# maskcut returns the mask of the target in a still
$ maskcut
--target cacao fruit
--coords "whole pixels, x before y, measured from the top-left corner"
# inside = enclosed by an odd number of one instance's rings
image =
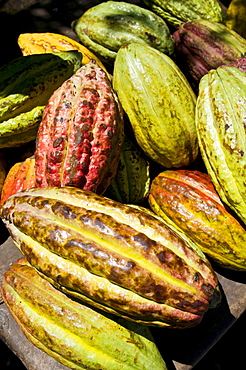
[[[120,368],[124,370],[148,370],[154,368],[160,370],[167,370],[166,365],[156,345],[148,327],[96,311],[89,306],[80,304],[56,289],[46,280],[41,277],[34,268],[29,265],[23,257],[15,262],[5,274],[2,283],[2,297],[7,307],[22,331],[31,343],[67,367],[73,369],[116,370]]]
[[[42,120],[37,133],[37,143],[35,152],[36,170],[36,186],[42,187],[49,186],[75,186],[100,193],[104,192],[112,180],[116,173],[123,142],[124,130],[123,111],[105,71],[92,61],[83,66],[72,76],[61,85],[51,96],[45,108]]]
[[[224,19],[223,14],[223,10],[218,1],[216,0],[183,0],[179,1],[175,0],[143,0],[150,10],[151,10],[163,18],[167,23],[169,25],[177,29],[182,23],[186,22],[200,19],[211,20],[217,22],[223,22]]]
[[[35,186],[36,181],[35,170],[35,161],[34,156],[27,158],[22,162],[18,162],[13,165],[9,170],[5,178],[2,186],[1,197],[1,204],[11,195],[16,193],[30,188]]]
[[[8,148],[17,146],[35,140],[38,126],[42,118],[44,107],[53,91],[57,88],[79,68],[81,64],[81,54],[77,51],[66,51],[50,54],[21,56],[0,67],[0,148]]]
[[[7,173],[6,165],[6,161],[5,156],[3,152],[0,152],[0,195],[2,190],[2,189],[4,185],[5,180]]]
[[[196,87],[202,77],[211,69],[215,69],[222,65],[227,64],[243,57],[246,52],[246,40],[234,31],[230,29],[223,24],[202,19],[196,21],[183,23],[173,34],[173,37],[175,41],[175,52],[178,63],[188,78],[190,78]]]
[[[53,33],[47,32],[42,33],[23,33],[18,36],[18,44],[20,48],[23,55],[50,53],[69,50],[78,50],[82,55],[82,63],[83,65],[87,63],[92,59],[96,61],[96,62],[102,69],[106,69],[102,62],[88,49],[80,43],[64,35],[60,34]]]
[[[244,0],[231,0],[225,14],[225,24],[228,28],[233,30],[243,37],[245,38],[246,36],[246,24],[245,20],[246,16],[246,1]]]
[[[199,92],[196,109],[196,122],[200,149],[202,157],[208,172],[221,199],[230,209],[234,211],[244,224],[246,223],[246,190],[245,186],[246,168],[246,139],[245,126],[246,108],[245,104],[246,96],[246,74],[238,68],[227,66],[221,66],[214,70],[210,70],[200,81]]]
[[[102,60],[113,65],[118,50],[123,45],[131,42],[135,42],[148,45],[153,47],[168,55],[172,55],[174,51],[174,41],[172,38],[168,27],[163,19],[154,13],[144,8],[137,5],[125,2],[107,1],[90,8],[79,18],[72,22],[72,26],[81,42],[96,54]]]
[[[115,61],[113,75],[113,86],[116,92],[124,110],[129,118],[137,143],[149,158],[167,168],[186,166],[194,162],[198,154],[198,146],[196,129],[195,124],[195,116],[196,96],[184,75],[171,58],[157,50],[151,47],[135,43],[132,43],[121,47],[117,54]]]
[[[122,203],[133,204],[138,204],[143,202],[147,198],[149,190],[150,184],[150,164],[149,162],[136,143],[132,141],[129,137],[125,136],[124,141],[116,174],[112,181],[108,187],[105,195]]]
[[[76,299],[102,310],[139,323],[160,327],[183,328],[195,326],[202,320],[218,287],[217,277],[208,260],[199,247],[195,248],[158,218],[131,206],[126,205],[89,191],[73,187],[47,187],[45,188],[34,188],[12,195],[1,205],[0,215],[16,245],[31,265],[58,289]]]
[[[233,270],[246,271],[246,252],[245,248],[246,238],[246,230],[241,224],[225,207],[216,191],[209,175],[198,171],[186,170],[167,170],[162,172],[152,181],[148,199],[151,209],[168,223],[177,228],[196,243],[207,256],[223,267],[228,268]]]

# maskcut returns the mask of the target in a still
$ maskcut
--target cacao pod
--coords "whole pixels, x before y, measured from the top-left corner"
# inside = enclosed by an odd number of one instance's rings
[[[187,77],[189,76],[194,83],[196,87],[202,77],[211,69],[215,69],[222,65],[227,64],[243,57],[246,52],[246,40],[234,31],[230,29],[223,24],[202,19],[196,21],[183,23],[173,34],[173,37],[175,41],[175,52],[177,60],[180,60],[181,67]]]
[[[11,148],[35,140],[39,124],[42,118],[44,107],[53,91],[57,88],[79,68],[81,64],[81,54],[77,51],[65,51],[63,52],[24,56],[19,57],[0,67],[0,148]]]
[[[177,328],[193,327],[202,320],[217,289],[218,283],[217,277],[208,260],[199,247],[195,248],[158,218],[138,209],[85,190],[73,187],[34,188],[12,195],[1,205],[0,215],[16,245],[31,265],[58,289],[71,296],[94,307],[136,322],[153,326]]]
[[[125,136],[116,175],[108,187],[105,195],[122,203],[133,204],[138,204],[143,202],[147,198],[149,190],[150,184],[150,164],[141,150],[135,142],[129,138],[130,137]]]
[[[245,38],[246,36],[246,25],[245,21],[246,15],[246,1],[244,0],[231,0],[225,14],[225,23],[228,28],[233,30],[243,37]]]
[[[163,18],[168,24],[177,29],[182,23],[186,22],[200,19],[211,20],[217,22],[223,22],[223,10],[218,1],[216,0],[183,0],[179,1],[175,0],[143,0],[146,5],[154,12]]]
[[[6,165],[6,161],[5,157],[4,152],[0,152],[0,195],[2,190],[2,189],[4,185],[5,180],[7,173]]]
[[[7,307],[22,331],[31,343],[70,369],[111,370],[135,370],[149,370],[153,368],[160,370],[167,370],[166,365],[147,326],[144,326],[94,310],[89,306],[78,303],[56,289],[46,280],[41,277],[34,268],[29,265],[23,257],[15,262],[5,274],[2,283],[2,297]]]
[[[1,204],[11,195],[16,193],[30,188],[35,186],[36,181],[35,170],[35,161],[34,156],[27,158],[22,162],[18,162],[13,165],[9,170],[5,178],[2,186],[1,197]]]
[[[157,50],[151,47],[135,43],[132,43],[121,47],[117,54],[115,61],[113,75],[113,86],[123,107],[129,119],[138,144],[148,157],[154,161],[167,168],[175,167],[176,168],[191,164],[197,158],[198,152],[198,146],[196,129],[195,124],[195,115],[196,97],[186,78],[171,58]]]
[[[123,111],[105,71],[92,61],[83,66],[72,76],[61,85],[51,96],[45,108],[42,120],[37,133],[37,143],[35,152],[36,170],[36,186],[40,187],[53,186],[75,186],[99,193],[103,193],[111,182],[116,173],[123,142],[124,130]]]
[[[114,62],[117,52],[122,45],[132,42],[136,42],[154,47],[164,53],[171,56],[174,51],[174,41],[172,38],[168,27],[163,19],[154,13],[144,8],[137,5],[125,2],[107,1],[99,4],[89,9],[78,19],[72,22],[72,26],[81,42],[85,45],[103,60],[110,64]]]
[[[198,171],[186,170],[178,170],[174,171],[168,170],[162,172],[154,178],[151,184],[148,201],[151,209],[168,223],[177,228],[196,243],[207,256],[223,267],[228,268],[233,270],[246,271],[246,252],[245,248],[246,238],[246,230],[241,224],[225,207],[216,191],[209,175]]]
[[[88,63],[91,59],[95,60],[98,65],[103,69],[106,69],[102,63],[93,53],[80,43],[64,35],[54,33],[46,32],[43,33],[23,33],[18,36],[18,44],[20,48],[23,55],[50,53],[69,50],[78,50],[82,55],[82,64]]]
[[[245,125],[246,109],[245,105],[246,95],[246,74],[238,68],[227,66],[221,66],[214,70],[210,70],[200,81],[199,92],[196,109],[196,122],[200,149],[203,160],[209,174],[220,197],[225,204],[236,213],[243,223],[246,224],[246,189],[245,185],[246,169],[246,140]]]

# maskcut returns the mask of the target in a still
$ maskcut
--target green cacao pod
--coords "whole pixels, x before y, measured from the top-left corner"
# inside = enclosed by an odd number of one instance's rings
[[[124,2],[108,1],[97,5],[89,9],[78,19],[73,22],[72,26],[82,44],[86,46],[94,53],[99,56],[102,61],[113,64],[118,50],[121,46],[127,43],[134,42],[149,45],[171,56],[174,51],[174,41],[172,38],[168,27],[163,19],[154,13],[137,5]]]
[[[245,247],[246,239],[246,230],[241,224],[225,207],[216,191],[209,175],[198,171],[184,170],[168,170],[162,172],[152,180],[148,201],[150,206],[153,211],[167,222],[177,228],[196,243],[207,256],[223,267],[228,268],[233,270],[246,271],[246,251]]]
[[[76,51],[64,51],[62,52],[24,56],[19,57],[4,65],[0,69],[0,148],[8,148],[17,146],[35,140],[39,124],[41,121],[44,107],[53,91],[57,88],[80,67],[82,56],[80,52]]]
[[[148,160],[145,156],[142,151],[135,142],[126,136],[125,136],[116,175],[108,187],[105,195],[122,203],[131,204],[138,204],[143,202],[147,198],[150,186],[150,164]]]
[[[129,119],[138,144],[148,157],[154,161],[167,168],[175,167],[176,168],[188,165],[196,159],[198,154],[198,144],[195,123],[195,115],[196,97],[186,78],[170,57],[151,47],[134,43],[132,43],[121,47],[117,54],[115,61],[113,75],[113,86],[118,95],[120,101]]]
[[[177,328],[191,327],[197,325],[203,318],[216,291],[218,284],[217,277],[208,260],[199,248],[195,248],[171,229],[161,220],[136,208],[112,200],[94,193],[73,187],[47,188],[35,188],[12,195],[1,205],[1,216],[15,243],[31,265],[35,268],[58,289],[71,296],[94,307],[136,322],[153,326]]]
[[[53,186],[75,186],[99,193],[103,193],[111,182],[116,173],[122,147],[124,132],[123,111],[106,72],[92,60],[80,68],[53,93],[45,107],[37,135],[35,155],[36,166],[36,186],[40,187]]]
[[[96,311],[89,306],[80,304],[56,289],[22,258],[12,265],[10,269],[5,273],[2,283],[2,297],[7,307],[22,331],[31,343],[70,369],[111,370],[133,370],[149,370],[153,368],[160,370],[167,370],[166,365],[160,354],[148,327]]]
[[[229,206],[238,216],[245,225],[246,221],[246,189],[245,185],[246,171],[246,139],[245,126],[246,108],[245,104],[246,96],[246,73],[239,69],[229,66],[220,67],[215,70],[210,70],[201,80],[199,86],[199,92],[196,110],[196,122],[200,149],[204,163],[218,193],[223,202]]]
[[[217,0],[179,0],[181,1],[173,0],[144,0],[144,2],[148,7],[151,10],[160,16],[166,21],[168,25],[178,28],[182,23],[199,19],[206,19],[211,20],[217,22],[223,22],[223,12],[222,8]]]

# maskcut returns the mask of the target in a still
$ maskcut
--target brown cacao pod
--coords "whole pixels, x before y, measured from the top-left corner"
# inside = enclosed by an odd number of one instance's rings
[[[246,271],[246,251],[245,247],[246,239],[246,230],[236,218],[226,208],[222,202],[215,189],[212,181],[209,175],[198,171],[184,170],[173,171],[169,170],[160,173],[152,182],[148,199],[151,209],[165,220],[169,224],[173,225],[190,238],[202,249],[205,254],[223,267],[235,270]]]
[[[77,299],[105,311],[139,323],[162,327],[182,328],[195,326],[201,321],[217,292],[218,282],[217,277],[208,260],[200,249],[193,242],[188,242],[161,220],[144,211],[112,200],[89,191],[73,187],[34,188],[12,195],[0,207],[0,216],[8,229],[15,244],[27,259],[30,264],[34,267],[57,288]]]
[[[119,370],[151,370],[154,364],[156,370],[167,370],[166,366],[147,326],[143,326],[111,315],[106,315],[98,310],[94,310],[89,306],[80,304],[56,289],[46,280],[41,277],[35,269],[28,264],[26,260],[22,258],[12,265],[10,269],[5,273],[2,283],[2,297],[7,307],[22,331],[31,343],[67,367],[76,370],[88,369],[93,370]]]
[[[51,96],[45,108],[37,136],[37,143],[35,152],[36,168],[36,186],[40,187],[53,186],[74,186],[100,193],[104,192],[112,180],[116,173],[123,142],[124,131],[123,112],[121,106],[105,71],[92,61],[82,67],[70,78],[63,83]]]

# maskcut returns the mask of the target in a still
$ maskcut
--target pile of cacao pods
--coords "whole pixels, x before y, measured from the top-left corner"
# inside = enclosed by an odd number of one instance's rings
[[[148,327],[183,329],[198,325],[208,310],[219,305],[221,294],[217,276],[213,266],[246,273],[246,35],[246,8],[243,1],[231,1],[228,7],[217,1],[184,1],[146,0],[138,5],[125,2],[107,1],[90,8],[70,25],[81,42],[59,34],[45,33],[22,33],[17,41],[23,55],[0,67],[0,178],[1,194],[0,217],[14,243],[24,256],[5,273],[2,285],[2,297],[20,328],[33,344],[71,369],[151,369],[155,363],[155,370],[167,368]]]

